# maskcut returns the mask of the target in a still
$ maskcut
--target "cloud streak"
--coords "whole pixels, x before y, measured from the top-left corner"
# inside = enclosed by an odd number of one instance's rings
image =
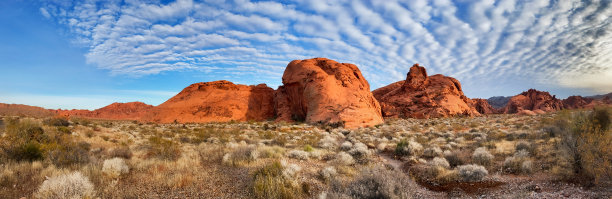
[[[162,5],[137,0],[125,1],[92,1],[71,4],[48,2],[39,10],[43,16],[55,19],[69,29],[75,35],[75,39],[88,47],[90,51],[85,55],[87,62],[114,73],[139,76],[179,70],[195,70],[239,80],[248,77],[252,84],[260,82],[278,85],[285,65],[291,60],[315,57],[324,57],[357,64],[374,88],[405,78],[405,74],[413,63],[425,65],[433,73],[441,73],[458,78],[467,87],[480,89],[467,92],[476,96],[490,96],[502,88],[513,89],[541,85],[559,85],[566,88],[578,88],[602,91],[611,88],[612,55],[612,9],[610,1],[581,1],[577,0],[557,1],[520,1],[510,0],[454,1],[446,0],[422,1],[313,1],[297,0],[282,2],[237,0],[231,1],[202,1],[180,0]]]

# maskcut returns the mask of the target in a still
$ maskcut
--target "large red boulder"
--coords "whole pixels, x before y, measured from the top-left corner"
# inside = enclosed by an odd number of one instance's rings
[[[403,117],[420,118],[445,117],[457,115],[476,116],[481,115],[472,105],[472,101],[463,94],[460,82],[456,79],[438,74],[432,76],[428,76],[425,68],[416,64],[411,67],[406,79],[375,90],[373,94],[380,103],[382,108],[382,113],[384,117]]]
[[[276,95],[276,109],[278,117],[277,120],[284,121],[305,121],[309,123],[318,123],[342,125],[346,128],[353,128],[371,126],[383,123],[379,104],[373,96],[368,83],[356,65],[345,63],[339,63],[335,61],[324,58],[313,58],[315,59],[298,60],[294,60],[287,65],[282,78],[283,85],[278,88]]]
[[[153,109],[146,118],[147,121],[166,123],[177,122],[181,123],[194,122],[212,122],[243,121],[254,120],[258,121],[270,119],[275,116],[274,103],[274,90],[264,84],[260,84],[255,86],[237,85],[225,80],[193,84],[185,88],[178,94]]]
[[[563,102],[547,92],[540,91],[533,89],[529,89],[529,90],[518,95],[512,97],[507,104],[500,112],[507,113],[517,113],[523,110],[529,110],[533,111],[537,110],[541,110],[545,112],[549,112],[553,111],[560,110],[564,107]]]

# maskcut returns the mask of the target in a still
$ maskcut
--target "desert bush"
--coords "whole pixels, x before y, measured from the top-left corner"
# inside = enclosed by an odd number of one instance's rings
[[[468,164],[470,165],[462,165],[458,167],[459,176],[462,181],[469,182],[475,182],[483,180],[488,174],[488,171],[483,166],[472,164]]]
[[[59,127],[61,126],[66,127],[70,125],[70,122],[65,118],[58,117],[54,117],[52,118],[48,118],[44,120],[43,119],[43,124],[51,126],[55,126]]]
[[[442,168],[449,169],[450,167],[450,165],[448,161],[444,158],[439,157],[435,157],[429,162],[428,162],[430,165],[435,166],[444,167]]]
[[[531,143],[527,142],[528,141],[524,141],[520,140],[522,141],[517,142],[515,148],[516,151],[519,151],[524,150],[528,152],[532,155],[536,155],[534,153],[534,148]]]
[[[147,155],[156,157],[160,159],[167,160],[172,160],[172,161],[176,160],[181,156],[181,152],[180,147],[178,144],[171,140],[166,139],[159,136],[153,136],[148,139],[150,146]]]
[[[301,189],[294,183],[283,174],[284,169],[282,165],[278,160],[257,170],[253,175],[254,179],[252,188],[255,198],[266,198],[264,199],[273,198],[284,198],[282,199],[299,198],[302,194]]]
[[[488,152],[486,148],[484,147],[480,147],[476,149],[472,155],[472,162],[476,164],[487,166],[491,164],[492,161],[494,156]]]
[[[522,166],[525,161],[530,161],[529,154],[527,151],[523,150],[516,152],[513,156],[509,157],[506,158],[503,164],[504,171],[517,174],[523,172]]]
[[[91,120],[84,118],[73,117],[72,119],[71,117],[71,121],[75,124],[81,125],[84,126],[90,126],[88,125],[92,124]]]
[[[426,158],[431,158],[436,157],[444,155],[443,154],[442,150],[439,147],[435,146],[434,147],[430,147],[425,149],[423,152],[423,156]]]
[[[397,145],[395,151],[396,154],[402,156],[419,156],[423,153],[423,148],[421,144],[417,143],[418,142],[402,140]]]
[[[333,164],[345,166],[353,165],[355,162],[354,157],[345,152],[340,152],[336,154],[335,158],[332,162]]]
[[[444,154],[445,159],[450,163],[448,164],[452,167],[455,167],[461,165],[463,165],[466,161],[460,157],[456,151],[445,151]]]
[[[129,159],[132,157],[132,153],[128,146],[124,146],[123,147],[119,147],[111,149],[108,153],[108,156],[112,158],[118,157],[120,158]]]
[[[108,159],[103,162],[102,172],[109,176],[114,178],[118,177],[123,174],[127,174],[129,172],[129,168],[124,159],[120,158],[111,158],[113,159]]]
[[[337,175],[337,173],[336,169],[332,166],[329,166],[324,168],[319,171],[319,177],[324,181],[330,181],[333,177]]]
[[[331,184],[329,192],[325,194],[327,198],[418,198],[413,191],[417,188],[416,184],[400,171],[386,169],[385,167],[375,167],[362,170],[355,178],[355,180],[347,184],[339,181],[334,180]]]
[[[79,171],[68,174],[62,175],[56,177],[52,177],[44,181],[35,194],[36,198],[52,199],[77,198],[93,198],[95,194],[93,185],[86,176],[83,176]]]
[[[612,131],[610,128],[611,119],[610,118],[610,111],[606,109],[595,109],[591,111],[560,112],[552,125],[558,127],[553,134],[560,136],[561,139],[557,146],[560,156],[556,165],[552,172],[564,175],[559,177],[566,179],[575,179],[577,178],[590,183],[598,183],[603,179],[612,180]]]
[[[325,137],[321,139],[318,143],[318,145],[320,148],[333,150],[334,149],[337,147],[337,143],[336,139],[335,139],[330,136],[325,136]]]
[[[527,160],[523,162],[522,161],[521,168],[521,172],[524,173],[529,174],[533,172],[533,164],[531,160]]]
[[[369,157],[371,152],[369,150],[365,144],[359,142],[354,144],[352,149],[347,152],[348,154],[352,155],[356,162],[363,164],[369,162]]]
[[[346,141],[342,143],[340,147],[340,150],[345,151],[347,151],[353,148],[353,144],[351,142],[347,141]]]
[[[0,145],[2,157],[19,161],[25,160],[30,161],[46,158],[50,160],[57,165],[63,165],[75,163],[81,163],[89,161],[87,151],[82,150],[81,146],[77,143],[73,142],[71,136],[51,131],[45,133],[40,124],[32,120],[16,120],[10,122],[7,126],[7,132],[5,137],[0,140]]]
[[[291,158],[301,160],[307,160],[309,156],[307,152],[300,150],[292,150],[287,153],[287,154],[289,158]]]

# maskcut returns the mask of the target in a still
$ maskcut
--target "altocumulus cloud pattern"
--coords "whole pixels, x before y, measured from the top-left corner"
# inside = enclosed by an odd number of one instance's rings
[[[557,85],[568,88],[584,88],[608,92],[612,85],[611,1],[547,0],[526,1],[516,0],[466,0],[400,1],[388,0],[360,1],[325,1],[293,0],[280,2],[239,0],[229,1],[217,0],[201,1],[181,0],[167,3],[133,0],[118,1],[108,0],[96,1],[90,0],[81,2],[46,1],[40,9],[43,15],[64,25],[75,35],[75,40],[89,49],[85,57],[88,62],[115,74],[140,76],[168,71],[192,70],[238,78],[249,77],[256,83],[261,82],[278,85],[285,66],[290,60],[317,57],[324,57],[357,64],[374,88],[402,79],[412,64],[417,62],[428,67],[431,73],[442,73],[456,77],[467,87],[482,88],[478,91],[465,89],[468,94],[482,95],[506,85]]]

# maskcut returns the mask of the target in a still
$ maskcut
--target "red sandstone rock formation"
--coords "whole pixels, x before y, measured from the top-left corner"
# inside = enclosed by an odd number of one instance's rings
[[[470,104],[474,103],[464,95],[461,88],[460,82],[453,78],[444,76],[439,74],[428,77],[425,68],[415,64],[411,68],[405,81],[399,81],[373,91],[374,95],[381,105],[383,117],[410,117],[417,118],[446,117],[456,115],[476,116],[481,114]]]
[[[498,110],[497,110],[490,105],[487,100],[488,99],[484,99],[474,98],[476,99],[471,99],[472,103],[471,105],[481,114],[492,114],[497,113]]]
[[[263,83],[256,86],[237,85],[225,80],[218,81],[192,84],[184,89],[178,94],[165,102],[156,107],[147,115],[146,120],[151,121],[165,123],[178,122],[182,123],[191,122],[225,122],[233,120],[240,121],[256,120],[259,121],[273,118],[275,114],[274,105],[274,90]]]
[[[549,112],[563,109],[563,104],[561,100],[557,99],[555,96],[551,96],[548,92],[538,91],[534,89],[529,89],[529,90],[518,95],[512,97],[509,101],[507,105],[500,111],[503,113],[517,113],[523,110],[529,110],[534,111],[539,109],[545,112]]]
[[[8,104],[0,103],[0,115],[7,116],[22,116],[43,117],[47,117],[52,116],[55,114],[53,111],[40,107],[18,104]]]
[[[340,63],[324,58],[315,58],[304,60],[295,60],[288,64],[284,72],[282,80],[283,86],[279,87],[276,93],[276,108],[278,116],[277,120],[286,121],[292,121],[301,120],[312,123],[343,124],[345,128],[353,128],[377,125],[384,122],[380,110],[380,106],[370,91],[369,84],[362,75],[358,67],[352,64]]]
[[[72,117],[96,118],[100,119],[119,120],[141,120],[154,106],[150,105],[140,102],[130,102],[128,103],[113,103],[109,105],[93,111],[85,110],[79,110],[75,109],[71,110],[57,110],[56,113],[61,116]]]
[[[566,109],[572,109],[583,108],[587,107],[590,103],[594,101],[593,99],[589,98],[585,98],[581,96],[571,96],[566,99],[562,100],[563,106]]]

